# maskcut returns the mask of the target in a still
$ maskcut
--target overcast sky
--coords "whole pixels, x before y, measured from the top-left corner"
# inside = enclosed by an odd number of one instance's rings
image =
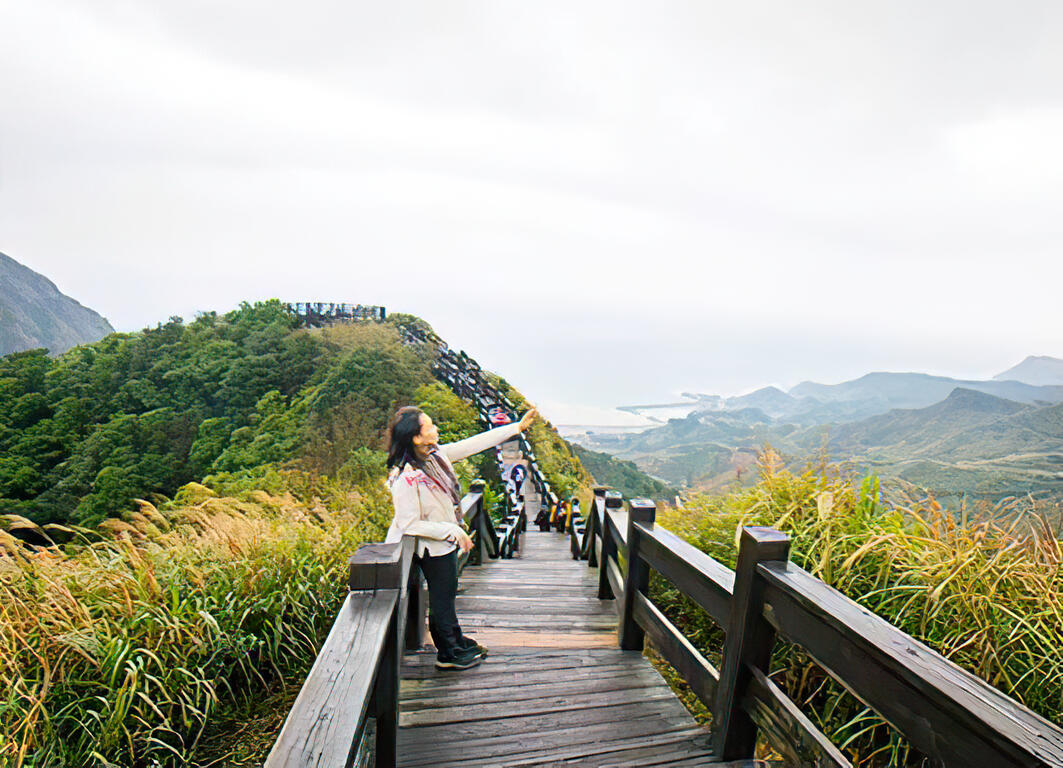
[[[0,248],[125,330],[258,298],[363,302],[419,314],[448,339],[563,416],[561,404],[608,405],[666,400],[683,390],[735,394],[767,384],[844,380],[872,370],[916,370],[970,377],[990,376],[1032,354],[1063,355],[1063,6],[1054,2],[512,2],[351,3],[203,0],[0,0]]]

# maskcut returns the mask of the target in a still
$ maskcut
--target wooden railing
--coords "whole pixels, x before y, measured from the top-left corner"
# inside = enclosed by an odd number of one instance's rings
[[[742,530],[735,572],[655,523],[656,507],[647,499],[632,499],[624,512],[620,495],[598,488],[580,549],[592,565],[599,565],[599,598],[616,600],[621,648],[641,650],[646,636],[713,714],[713,749],[722,760],[752,759],[758,732],[794,766],[850,767],[849,761],[769,677],[769,662],[777,636],[800,647],[830,675],[881,716],[936,765],[951,768],[1063,767],[1063,730],[957,666],[789,561],[789,537],[773,529],[749,527]],[[706,612],[725,632],[721,667],[718,671],[663,614],[647,594],[651,571],[661,575]]]
[[[347,596],[264,764],[265,768],[338,768],[374,766],[381,768],[395,766],[398,719],[399,667],[403,650],[415,650],[423,646],[428,597],[420,569],[414,566],[414,538],[405,536],[399,544],[362,544],[349,561]],[[476,490],[464,496],[460,505],[474,542],[473,550],[459,558],[459,569],[469,562],[496,556],[500,543],[483,504],[482,490]]]
[[[383,321],[386,317],[386,309],[381,306],[358,305],[345,303],[313,302],[295,302],[286,304],[289,311],[296,315],[306,327],[318,327],[332,323],[365,320]]]

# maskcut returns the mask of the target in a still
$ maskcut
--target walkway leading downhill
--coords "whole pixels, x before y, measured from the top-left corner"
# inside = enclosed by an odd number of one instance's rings
[[[698,726],[662,678],[639,652],[618,649],[614,603],[597,599],[597,570],[571,558],[567,535],[528,531],[523,537],[523,549],[515,559],[491,561],[463,572],[457,606],[463,630],[491,649],[489,658],[477,668],[460,672],[435,670],[433,648],[405,657],[400,697],[399,765],[437,768],[479,766],[690,766],[717,765],[708,747],[708,730]]]

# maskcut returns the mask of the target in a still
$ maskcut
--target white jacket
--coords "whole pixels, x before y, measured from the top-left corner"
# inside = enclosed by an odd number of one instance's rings
[[[384,542],[388,543],[399,542],[404,534],[417,536],[415,552],[422,555],[426,549],[432,557],[448,554],[457,547],[457,534],[462,530],[455,520],[455,507],[449,495],[432,481],[424,471],[407,464],[399,475],[390,481],[395,515]],[[453,463],[498,445],[516,436],[519,432],[518,424],[508,424],[457,442],[439,446],[439,451],[446,462]]]

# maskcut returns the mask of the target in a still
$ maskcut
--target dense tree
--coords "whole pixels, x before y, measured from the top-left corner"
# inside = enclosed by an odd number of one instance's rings
[[[280,301],[246,304],[228,314],[204,313],[188,324],[176,317],[139,333],[111,335],[95,344],[78,347],[53,360],[40,349],[0,358],[0,512],[23,514],[38,522],[76,522],[91,524],[130,507],[132,499],[154,493],[172,495],[179,486],[213,472],[237,472],[257,466],[302,460],[311,470],[334,471],[360,446],[381,447],[388,413],[396,404],[414,402],[417,388],[432,378],[422,353],[403,346],[393,325],[373,325],[357,330],[358,344],[345,344],[343,331],[309,332],[296,329],[296,320]]]

